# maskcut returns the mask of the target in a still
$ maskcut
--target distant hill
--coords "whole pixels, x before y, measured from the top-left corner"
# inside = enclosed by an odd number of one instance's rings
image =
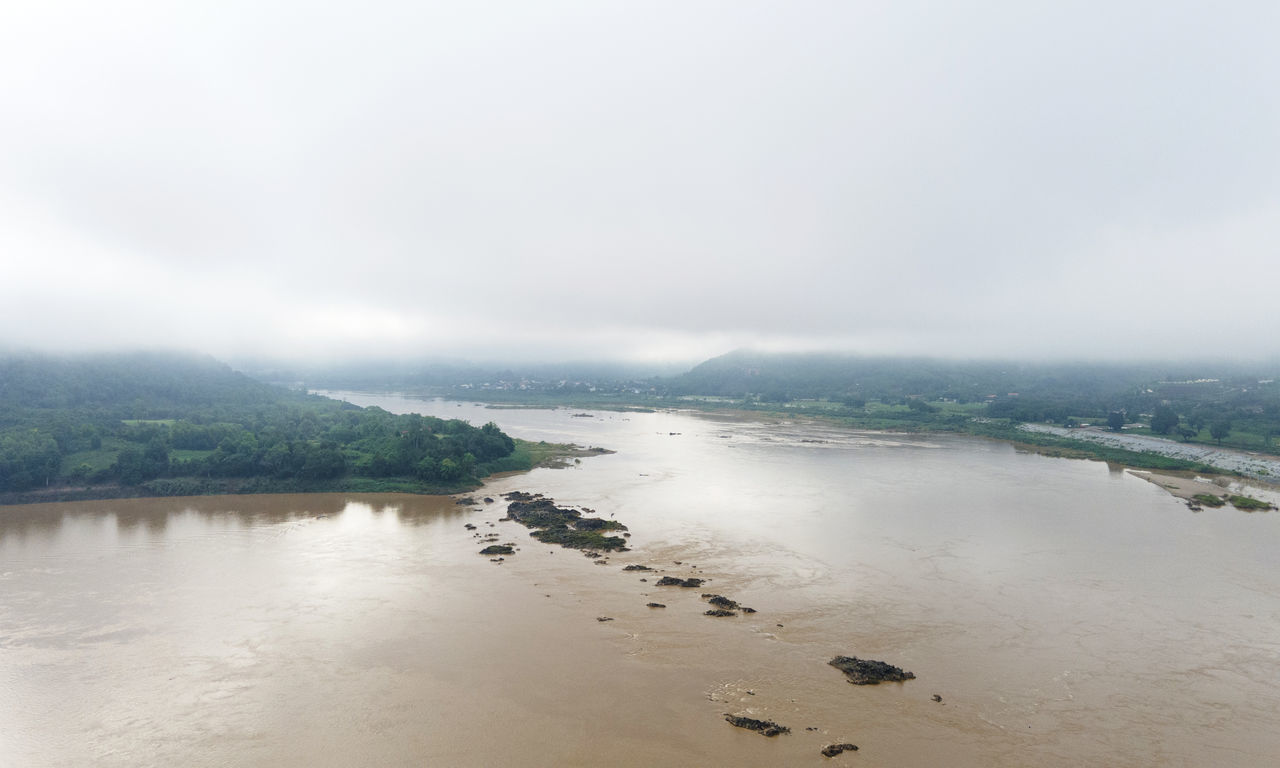
[[[255,380],[210,357],[175,353],[124,353],[72,356],[16,355],[0,359],[0,426],[35,417],[34,412],[45,410],[86,410],[119,418],[150,419],[167,418],[191,408],[272,403],[298,398],[296,394]]]
[[[993,395],[1053,393],[1075,397],[1112,397],[1158,377],[1161,369],[1156,366],[1081,364],[1025,364],[1012,362],[958,361],[924,358],[880,357],[826,354],[777,354],[737,351],[709,360],[668,382],[672,393],[714,395],[737,398],[755,395],[770,399],[832,398],[895,399],[916,396],[934,400],[948,398],[962,402],[978,401]]]

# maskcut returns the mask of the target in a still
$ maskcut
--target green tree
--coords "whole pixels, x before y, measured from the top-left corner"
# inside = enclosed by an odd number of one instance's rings
[[[24,490],[46,483],[57,474],[61,459],[57,444],[51,435],[35,429],[16,429],[0,435],[0,490]]]
[[[415,467],[415,474],[418,479],[426,481],[431,481],[439,478],[439,469],[438,462],[430,456],[426,456],[417,463]]]
[[[1215,439],[1220,446],[1222,440],[1229,436],[1231,429],[1231,424],[1229,420],[1221,420],[1213,423],[1210,427],[1210,436]]]
[[[1151,422],[1151,429],[1158,434],[1166,435],[1179,424],[1179,416],[1168,405],[1160,405],[1155,408]]]
[[[310,479],[327,479],[341,476],[346,470],[346,463],[340,447],[337,443],[330,441],[322,441],[318,446],[312,445],[307,447],[305,461],[300,472],[301,477]]]
[[[441,480],[450,481],[457,479],[461,476],[461,467],[451,458],[445,458],[440,463],[437,471],[437,475]]]
[[[130,445],[120,451],[112,468],[116,478],[122,485],[137,485],[147,479],[143,454],[137,447]]]
[[[1123,412],[1119,411],[1109,411],[1107,418],[1107,423],[1109,428],[1113,431],[1120,431],[1125,423],[1125,416]]]
[[[150,479],[167,473],[170,467],[169,449],[162,439],[154,436],[148,443],[143,453],[143,459],[146,473]]]
[[[83,462],[70,470],[68,474],[69,479],[76,483],[85,483],[92,472],[92,467],[88,464]]]

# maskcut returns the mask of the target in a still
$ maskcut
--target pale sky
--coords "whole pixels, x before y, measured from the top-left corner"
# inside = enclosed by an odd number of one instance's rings
[[[69,349],[177,347],[226,356],[460,355],[464,357],[698,359],[741,347],[989,357],[1274,357],[1280,348],[1280,2],[855,2],[651,2],[272,2],[80,2],[9,0],[0,6],[0,346]]]

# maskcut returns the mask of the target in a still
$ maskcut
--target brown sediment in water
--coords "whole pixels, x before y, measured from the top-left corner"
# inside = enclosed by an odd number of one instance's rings
[[[640,581],[644,575],[591,567],[574,553],[533,544],[513,521],[497,521],[502,539],[526,542],[500,569],[481,560],[469,521],[486,533],[501,512],[355,497],[278,512],[279,496],[265,500],[260,514],[171,507],[140,515],[128,501],[111,513],[68,507],[0,530],[5,680],[0,693],[0,764],[493,765],[519,756],[524,765],[831,765],[823,746],[852,741],[863,749],[836,759],[867,766],[1267,765],[1280,748],[1274,729],[1273,662],[1256,638],[1272,635],[1279,587],[1262,568],[1240,589],[1241,566],[1262,561],[1249,548],[1271,548],[1274,516],[1165,514],[1166,498],[1073,462],[1045,462],[948,438],[954,449],[896,459],[892,451],[753,455],[718,443],[712,455],[681,454],[664,468],[653,453],[624,452],[601,473],[543,473],[538,489],[623,515],[634,527],[637,562],[695,562],[717,591],[761,609],[760,618],[707,619],[699,593]],[[851,686],[825,662],[852,651],[914,669],[925,685]],[[791,725],[793,734],[770,740],[724,723],[723,713]],[[687,421],[671,419],[645,432],[697,434]],[[525,478],[496,478],[484,491],[493,495],[529,483]]]

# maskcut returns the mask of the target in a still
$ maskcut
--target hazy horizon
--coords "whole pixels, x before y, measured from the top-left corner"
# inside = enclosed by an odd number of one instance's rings
[[[351,361],[401,358],[525,362],[596,360],[645,365],[693,363],[740,348],[966,359],[1124,361],[1279,359],[1280,112],[1266,96],[1280,70],[1280,6],[1254,1],[1211,6],[1171,3],[697,3],[334,3],[101,4],[56,1],[10,4],[0,14],[0,350],[184,349],[236,360]]]

